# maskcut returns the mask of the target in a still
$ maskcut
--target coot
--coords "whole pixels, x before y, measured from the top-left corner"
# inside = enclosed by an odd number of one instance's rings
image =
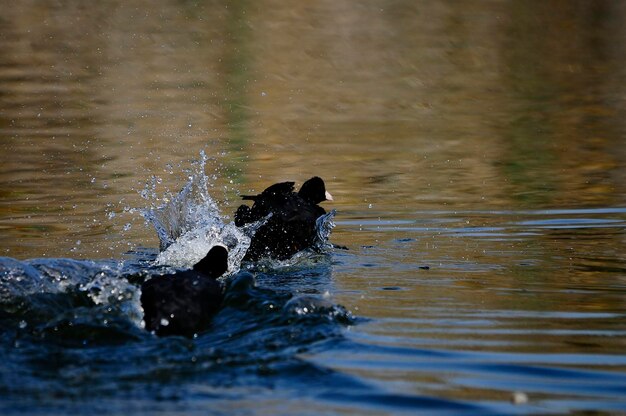
[[[216,314],[220,307],[223,299],[223,288],[217,278],[226,272],[227,268],[228,253],[225,247],[217,245],[211,248],[205,257],[190,270],[153,277],[142,284],[140,300],[144,311],[145,328],[150,331],[154,331],[158,336],[179,335],[191,337],[209,327],[212,316]]]
[[[268,257],[283,260],[302,250],[313,246],[316,236],[316,220],[327,212],[317,204],[327,200],[333,201],[331,194],[326,191],[324,181],[318,177],[313,177],[305,182],[298,192],[294,192],[294,182],[284,182],[271,185],[260,194],[251,196],[245,195],[242,199],[255,201],[251,208],[246,205],[240,205],[235,214],[235,225],[240,227],[246,224],[260,220],[272,214],[268,221],[256,231],[252,239],[251,244],[245,256],[243,261],[254,261],[264,257]]]

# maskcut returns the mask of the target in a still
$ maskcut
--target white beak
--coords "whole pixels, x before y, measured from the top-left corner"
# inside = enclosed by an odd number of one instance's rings
[[[331,194],[327,191],[325,191],[325,196],[326,200],[331,201],[333,201],[333,198]]]

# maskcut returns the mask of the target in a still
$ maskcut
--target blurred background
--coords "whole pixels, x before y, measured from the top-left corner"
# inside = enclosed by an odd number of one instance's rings
[[[302,182],[312,175],[322,175],[335,199],[339,222],[372,217],[405,218],[423,210],[577,208],[623,206],[626,202],[626,3],[615,1],[363,1],[282,2],[278,1],[100,1],[0,1],[3,11],[0,17],[0,254],[17,258],[48,257],[112,258],[138,246],[156,247],[158,241],[137,210],[156,202],[146,194],[176,192],[185,184],[192,161],[206,151],[213,196],[230,216],[238,203],[237,192],[260,191],[277,180]]]

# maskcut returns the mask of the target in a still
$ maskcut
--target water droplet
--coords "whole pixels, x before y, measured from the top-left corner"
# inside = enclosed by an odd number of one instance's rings
[[[370,209],[374,206],[370,203],[369,205],[368,205],[369,210]]]
[[[528,402],[529,399],[526,393],[517,391],[519,392],[513,392],[511,399],[512,403],[517,405],[529,403]]]
[[[160,325],[163,326],[167,326],[169,325],[169,321],[167,319],[163,318],[162,320],[161,318]]]
[[[19,323],[19,328],[22,329],[26,328],[27,326],[27,322],[23,320],[22,319]]]
[[[267,93],[265,92],[261,92],[261,96],[263,97],[267,96]]]

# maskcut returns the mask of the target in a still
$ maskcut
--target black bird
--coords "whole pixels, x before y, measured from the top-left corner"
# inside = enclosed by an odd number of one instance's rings
[[[213,246],[205,257],[190,270],[153,277],[142,284],[140,300],[144,311],[145,328],[150,331],[154,331],[158,336],[179,335],[191,337],[209,327],[212,316],[216,314],[220,307],[223,299],[223,286],[217,279],[226,272],[228,265],[228,251],[222,246]]]
[[[314,244],[316,236],[316,220],[327,212],[317,204],[327,200],[333,201],[332,196],[326,191],[324,181],[318,177],[313,177],[305,182],[298,192],[294,192],[294,182],[283,182],[272,185],[258,195],[251,196],[243,195],[242,199],[255,201],[251,208],[246,205],[240,205],[235,214],[235,225],[239,227],[262,219],[272,214],[265,224],[260,227],[253,236],[250,246],[243,261],[254,261],[264,257],[269,257],[283,260],[302,250],[310,247]]]

